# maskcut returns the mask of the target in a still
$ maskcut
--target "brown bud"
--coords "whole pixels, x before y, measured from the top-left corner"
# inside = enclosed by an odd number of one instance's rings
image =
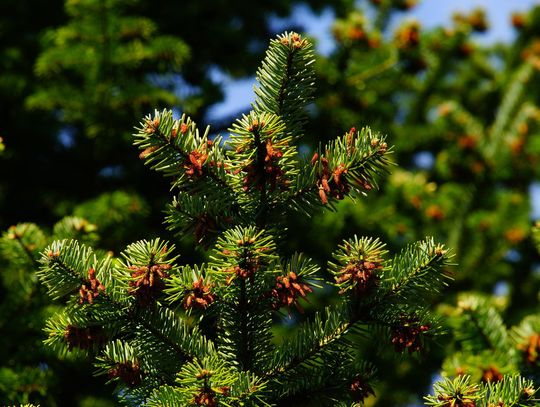
[[[513,13],[511,17],[511,22],[514,28],[519,29],[523,28],[525,26],[526,20],[524,14],[520,13]]]
[[[139,158],[141,159],[145,159],[147,157],[153,152],[157,150],[159,148],[156,146],[152,146],[145,149],[139,154]]]

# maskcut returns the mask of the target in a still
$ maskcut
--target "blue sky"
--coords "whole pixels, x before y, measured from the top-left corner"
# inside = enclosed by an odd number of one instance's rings
[[[487,33],[477,35],[476,40],[482,43],[490,43],[498,41],[507,41],[513,38],[513,30],[509,21],[510,14],[515,11],[525,11],[539,0],[420,0],[420,4],[410,12],[401,14],[400,18],[413,18],[419,20],[426,28],[450,23],[453,12],[458,10],[467,11],[479,6],[484,8],[487,12],[491,26]],[[324,55],[331,52],[333,48],[333,43],[330,31],[334,16],[331,10],[326,9],[319,15],[314,15],[307,6],[301,5],[296,7],[291,18],[285,19],[272,18],[272,27],[277,31],[287,30],[291,22],[303,25],[308,33],[317,39],[317,50]],[[210,122],[238,112],[248,107],[253,97],[252,89],[254,84],[254,78],[250,77],[237,80],[233,80],[221,72],[215,71],[214,78],[224,84],[225,100],[210,110],[208,117]]]

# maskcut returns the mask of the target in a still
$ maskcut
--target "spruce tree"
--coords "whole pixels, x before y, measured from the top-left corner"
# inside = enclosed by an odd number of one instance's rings
[[[427,339],[440,333],[440,322],[430,314],[429,299],[446,284],[450,255],[446,249],[429,238],[410,245],[391,257],[380,239],[365,237],[348,238],[335,250],[327,268],[332,280],[324,281],[318,265],[300,252],[285,258],[286,212],[312,217],[322,209],[333,209],[338,201],[360,196],[377,186],[376,177],[388,169],[390,148],[383,137],[367,128],[350,130],[308,155],[299,155],[298,146],[307,120],[305,110],[314,92],[313,51],[311,43],[296,33],[285,33],[272,41],[257,75],[256,99],[250,112],[232,123],[229,137],[211,136],[209,128],[200,131],[195,122],[185,115],[175,119],[168,109],[144,118],[134,137],[142,159],[155,170],[170,178],[176,195],[167,210],[166,224],[182,238],[191,231],[199,245],[209,248],[209,261],[196,265],[180,265],[174,245],[159,238],[134,242],[118,255],[93,250],[87,243],[69,239],[57,240],[41,252],[39,277],[52,297],[64,300],[66,305],[47,322],[47,344],[63,354],[82,353],[94,358],[97,372],[117,384],[116,394],[124,404],[156,406],[217,405],[361,405],[374,391],[375,366],[366,362],[356,343],[375,340],[399,353],[424,353]],[[338,292],[335,303],[322,307],[285,337],[277,337],[275,319],[300,313],[313,292],[322,286]]]

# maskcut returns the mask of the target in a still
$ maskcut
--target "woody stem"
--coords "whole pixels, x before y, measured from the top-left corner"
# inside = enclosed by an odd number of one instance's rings
[[[250,370],[251,366],[251,356],[249,339],[248,324],[248,305],[246,289],[246,282],[243,278],[240,281],[240,295],[238,309],[241,317],[240,326],[241,337],[240,342],[240,348],[239,357],[241,366],[244,371]]]
[[[261,190],[259,206],[256,217],[256,224],[259,229],[264,229],[266,222],[268,206],[267,201],[266,179],[265,164],[265,160],[267,153],[266,145],[262,143],[261,140],[259,131],[255,131],[254,134],[255,139],[255,143],[257,147],[257,174],[260,180]]]

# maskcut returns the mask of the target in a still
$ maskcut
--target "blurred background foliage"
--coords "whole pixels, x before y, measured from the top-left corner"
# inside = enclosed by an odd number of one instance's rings
[[[502,326],[517,326],[531,314],[520,334],[534,335],[540,280],[540,259],[532,237],[531,192],[538,188],[540,147],[540,7],[507,17],[516,32],[512,42],[491,44],[478,41],[491,26],[483,10],[455,14],[451,24],[429,29],[406,15],[417,3],[413,0],[312,0],[303,2],[315,12],[331,9],[336,18],[331,30],[336,47],[317,61],[318,76],[316,101],[310,108],[310,125],[303,147],[308,155],[316,145],[356,127],[368,126],[387,135],[395,150],[396,168],[363,201],[341,203],[335,212],[304,221],[293,219],[285,249],[304,251],[324,266],[335,243],[354,234],[379,237],[395,249],[429,234],[455,250],[454,281],[444,294],[444,303],[434,304],[448,319],[449,335],[419,360],[396,360],[393,354],[378,362],[380,381],[368,405],[417,405],[440,370],[448,377],[469,370],[479,381],[490,367],[503,373],[522,371],[523,339],[509,344],[514,350],[493,359],[470,356],[482,346],[463,344],[466,312],[490,315],[485,307],[496,311]],[[92,367],[78,360],[58,361],[41,346],[43,321],[54,309],[33,276],[37,253],[56,236],[78,236],[97,244],[104,250],[116,250],[138,239],[160,235],[173,240],[162,227],[164,203],[168,201],[167,183],[143,167],[130,144],[130,132],[141,116],[164,106],[189,113],[197,122],[207,123],[212,107],[224,97],[219,75],[240,78],[254,71],[269,38],[275,34],[273,19],[286,18],[300,2],[274,0],[257,3],[217,1],[70,0],[41,2],[4,0],[0,5],[0,110],[4,115],[0,127],[0,226],[6,231],[0,243],[3,262],[0,268],[0,324],[4,351],[0,356],[0,402],[32,402],[47,405],[115,405],[102,381],[92,378]],[[192,264],[205,256],[182,243],[182,259]],[[225,133],[229,117],[219,119],[211,131]],[[317,301],[332,301],[322,293]]]

